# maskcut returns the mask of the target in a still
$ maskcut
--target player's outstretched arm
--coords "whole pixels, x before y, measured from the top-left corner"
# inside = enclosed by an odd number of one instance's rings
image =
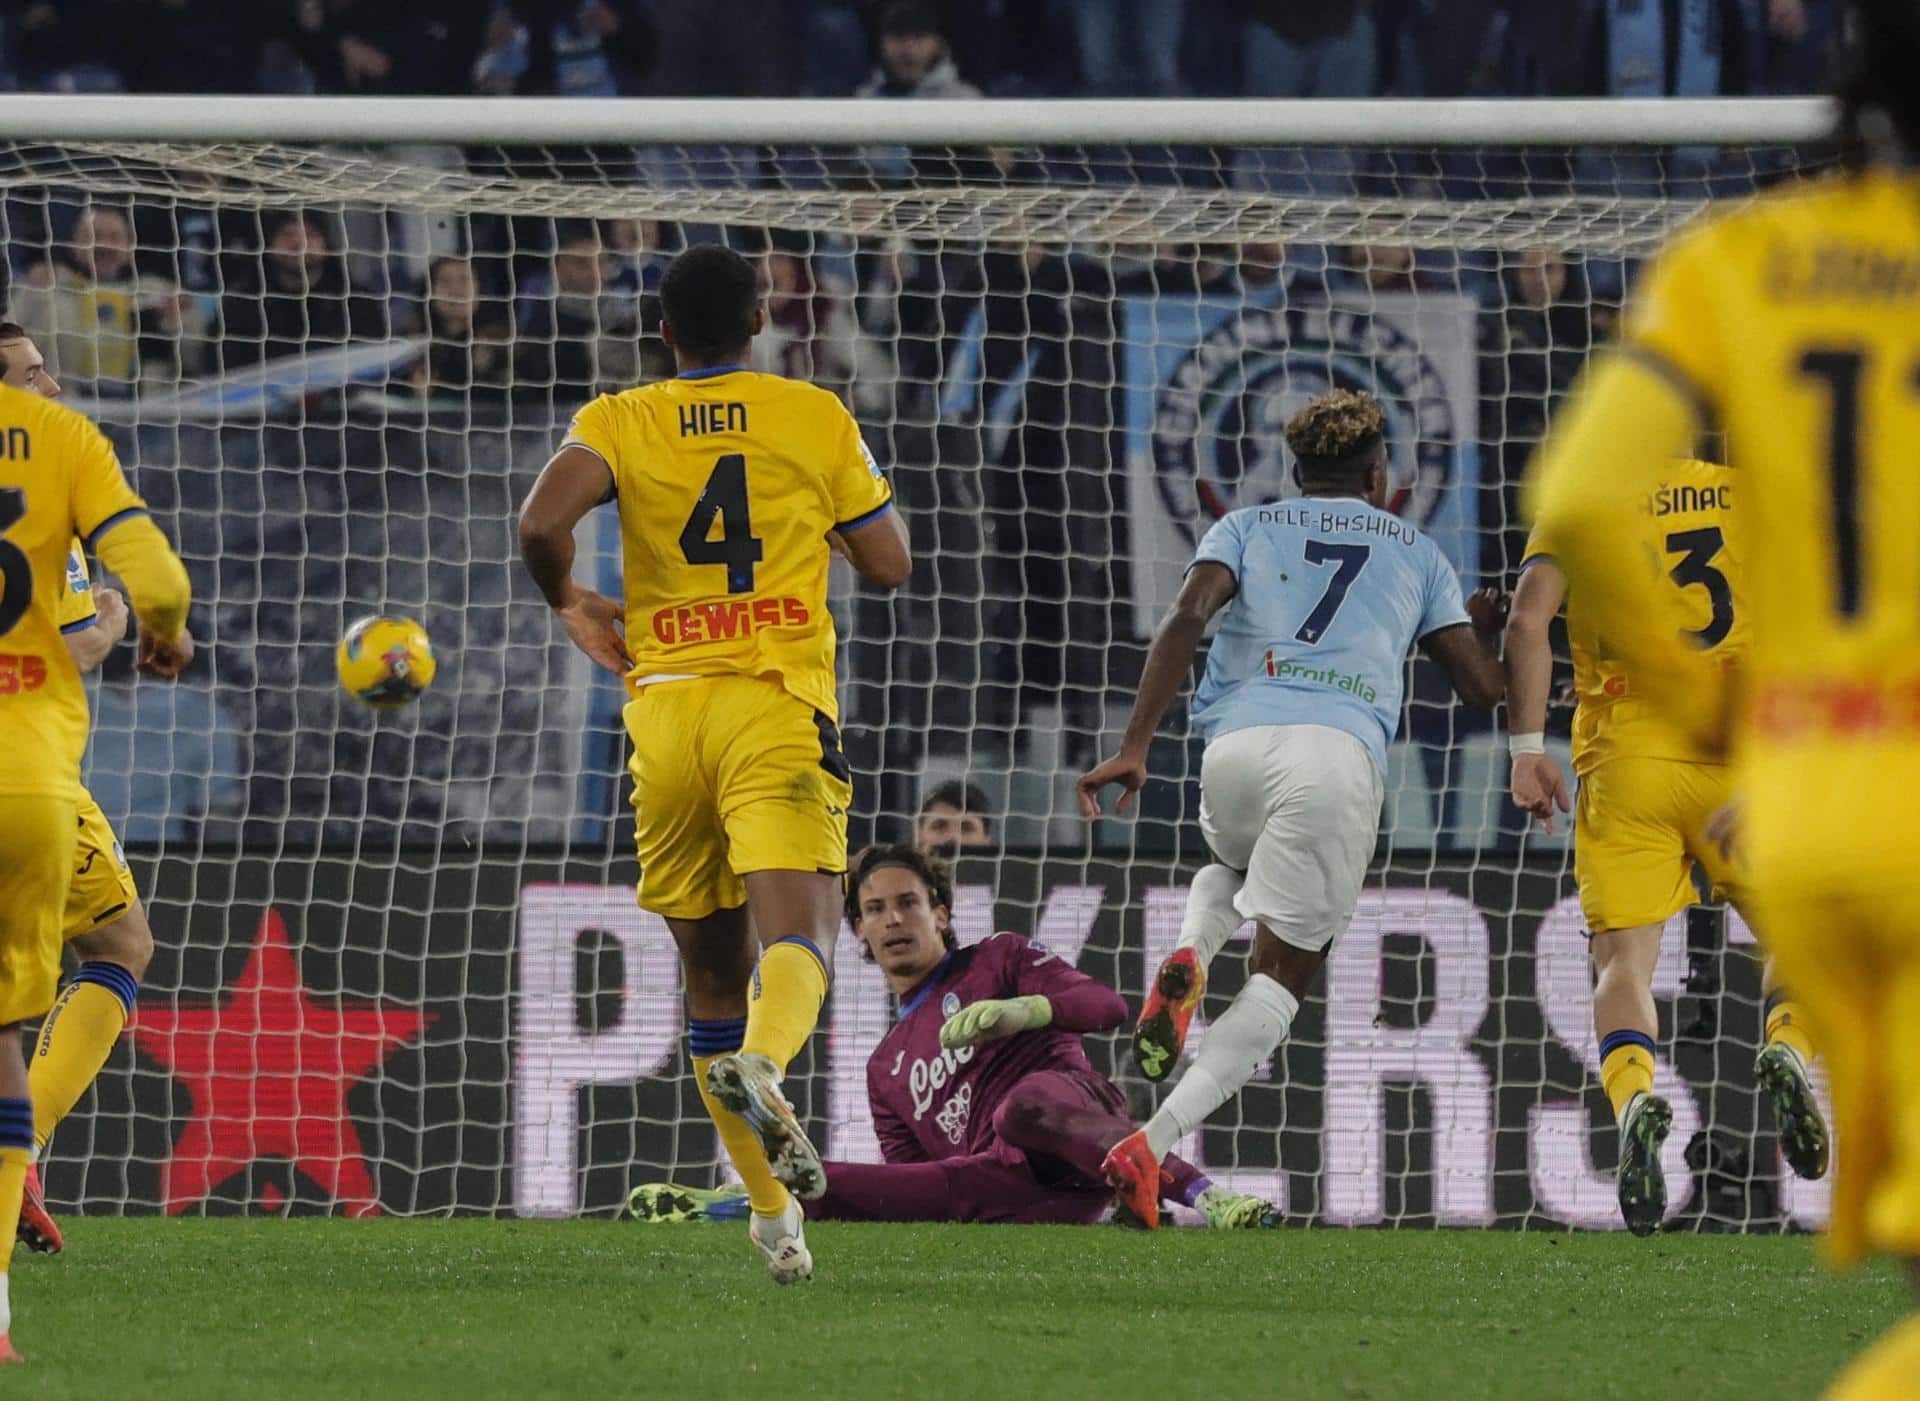
[[[943,1047],[956,1048],[1049,1027],[1080,1034],[1109,1031],[1127,1020],[1127,1005],[1116,991],[1075,968],[1043,945],[1004,932],[982,947],[1006,951],[1011,996],[973,1003],[948,1018],[939,1031]]]
[[[865,579],[884,588],[898,588],[906,582],[912,570],[909,532],[897,506],[890,506],[872,520],[842,532],[833,532],[830,536],[844,556]]]
[[[1483,587],[1464,601],[1471,626],[1451,626],[1421,639],[1421,648],[1444,669],[1456,694],[1467,704],[1487,708],[1497,706],[1505,696],[1506,678],[1494,646],[1506,612],[1506,596],[1498,589]]]
[[[1547,556],[1535,556],[1526,566],[1512,601],[1506,629],[1505,654],[1512,798],[1516,805],[1540,821],[1549,834],[1555,830],[1555,813],[1569,813],[1571,806],[1564,773],[1543,747],[1552,669],[1549,629],[1564,601],[1567,580],[1557,564]]]
[[[518,523],[518,543],[528,572],[576,646],[603,668],[622,675],[632,667],[622,631],[622,610],[619,602],[575,584],[571,574],[575,552],[574,531],[582,517],[607,498],[612,479],[607,461],[591,449],[575,444],[563,446],[547,464],[522,506]]]
[[[92,624],[63,634],[63,640],[79,671],[84,675],[97,668],[126,635],[131,616],[124,598],[116,589],[96,585],[92,590],[95,618]]]
[[[1076,788],[1083,814],[1090,822],[1100,815],[1100,792],[1113,783],[1123,787],[1116,811],[1126,812],[1146,779],[1146,755],[1158,725],[1192,671],[1194,657],[1210,621],[1233,597],[1237,589],[1236,575],[1225,564],[1203,559],[1191,568],[1178,595],[1155,631],[1135,702],[1119,753],[1081,777]]]

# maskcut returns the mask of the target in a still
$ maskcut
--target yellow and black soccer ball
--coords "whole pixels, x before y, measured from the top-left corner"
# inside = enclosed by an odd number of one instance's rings
[[[376,708],[393,708],[412,703],[433,683],[437,665],[428,633],[419,623],[407,618],[379,615],[359,620],[347,629],[337,649],[337,666],[341,685],[354,699]]]

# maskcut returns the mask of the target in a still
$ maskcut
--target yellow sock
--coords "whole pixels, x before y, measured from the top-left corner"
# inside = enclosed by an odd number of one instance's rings
[[[1768,998],[1765,1026],[1765,1038],[1768,1043],[1778,1042],[1792,1048],[1806,1065],[1812,1062],[1814,1054],[1813,1044],[1805,1026],[1804,1015],[1796,1002],[1783,994],[1776,993]]]
[[[1622,1119],[1628,1105],[1636,1094],[1651,1091],[1654,1083],[1654,1053],[1652,1039],[1639,1031],[1619,1030],[1602,1036],[1600,1048],[1602,1055],[1601,1077],[1603,1088],[1613,1108],[1617,1123]]]
[[[754,972],[742,1052],[765,1055],[782,1074],[813,1033],[828,987],[823,959],[811,941],[796,937],[778,940],[764,951]]]
[[[10,1328],[7,1287],[9,1267],[28,1172],[35,1156],[30,1144],[32,1116],[30,1104],[24,1098],[0,1097],[0,1230],[4,1248],[0,1250],[0,1337],[6,1336]]]
[[[100,1071],[120,1035],[129,1014],[135,982],[128,972],[114,964],[91,962],[83,966],[75,980],[67,985],[44,1022],[29,1066],[29,1082],[34,1114],[34,1132],[36,1145],[44,1149],[58,1124],[71,1110]]]
[[[1915,1315],[1888,1332],[1843,1372],[1826,1394],[1826,1401],[1920,1401],[1920,1315]]]
[[[758,1138],[745,1120],[720,1106],[710,1095],[707,1086],[707,1069],[720,1055],[694,1055],[692,1065],[698,1090],[733,1165],[747,1189],[751,1209],[762,1217],[784,1213],[789,1201],[788,1189],[773,1177]]]

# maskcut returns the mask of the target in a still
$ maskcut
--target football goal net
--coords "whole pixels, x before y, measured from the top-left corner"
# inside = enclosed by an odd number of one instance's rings
[[[835,573],[844,746],[857,776],[853,842],[911,840],[927,815],[958,848],[958,929],[1030,933],[1134,1000],[1177,934],[1186,880],[1198,862],[1198,743],[1178,706],[1158,737],[1138,818],[1082,823],[1071,784],[1117,738],[1154,624],[1212,519],[1294,490],[1280,426],[1332,386],[1376,393],[1389,418],[1394,510],[1435,539],[1469,585],[1511,582],[1525,537],[1515,504],[1522,468],[1589,353],[1608,340],[1643,259],[1702,209],[1821,173],[1830,114],[1822,102],[638,102],[6,97],[0,97],[0,221],[8,304],[74,405],[99,422],[192,572],[200,658],[177,686],[137,679],[125,647],[100,670],[86,780],[128,848],[159,945],[127,1037],[52,1149],[46,1179],[55,1207],[91,1211],[607,1214],[642,1180],[713,1181],[723,1161],[689,1079],[675,956],[661,921],[635,908],[620,684],[569,647],[518,563],[513,513],[576,410],[592,396],[672,375],[657,286],[676,249],[725,241],[759,262],[768,302],[750,368],[807,379],[843,396],[898,493],[919,558],[911,583],[887,597]],[[1376,865],[1358,916],[1281,1055],[1183,1149],[1216,1177],[1267,1194],[1298,1223],[1614,1225],[1615,1132],[1598,1086],[1585,947],[1565,835],[1530,833],[1505,799],[1506,761],[1490,716],[1455,706],[1423,662],[1411,661]],[[1762,1018],[1752,937],[1735,915],[1706,906],[1676,920],[1659,968],[1661,1075],[1677,1112],[1666,1165],[1676,1217],[1712,1227],[1817,1226],[1824,1190],[1787,1175],[1749,1070]],[[823,1025],[788,1083],[829,1158],[876,1158],[864,1064],[893,1015],[884,984],[845,936]],[[420,620],[439,654],[438,680],[415,707],[376,713],[338,689],[333,650],[346,625],[375,612]],[[618,521],[603,510],[582,525],[577,575],[619,595]],[[1143,1115],[1154,1101],[1116,1038],[1089,1044]],[[1205,1001],[1217,1013],[1242,983],[1231,947]],[[1564,759],[1568,712],[1556,705],[1548,741]]]

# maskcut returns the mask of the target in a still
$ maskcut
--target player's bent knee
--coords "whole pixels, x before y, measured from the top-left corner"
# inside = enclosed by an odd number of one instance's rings
[[[1043,1094],[1024,1085],[1016,1084],[996,1110],[993,1119],[993,1127],[997,1136],[1007,1143],[1022,1147],[1046,1131],[1049,1115],[1049,1102]]]
[[[104,926],[72,940],[74,951],[84,961],[109,962],[123,968],[137,980],[144,976],[154,954],[154,939],[142,905],[135,903],[129,910]]]

